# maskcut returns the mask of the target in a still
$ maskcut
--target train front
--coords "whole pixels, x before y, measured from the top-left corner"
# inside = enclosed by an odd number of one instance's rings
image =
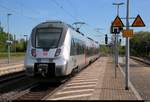
[[[64,44],[65,38],[67,32],[67,28],[63,26],[65,25],[64,24],[60,22],[46,22],[40,24],[33,29],[29,42],[27,48],[24,64],[26,69],[26,73],[28,76],[45,77],[49,77],[64,76],[66,73],[66,68],[68,56],[67,54],[68,49],[66,48]]]

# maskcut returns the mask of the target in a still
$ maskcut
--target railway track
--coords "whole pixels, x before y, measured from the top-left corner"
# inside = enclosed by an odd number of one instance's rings
[[[46,82],[48,81],[44,82],[46,81],[41,81],[36,84],[28,89],[27,88],[28,92],[27,93],[20,96],[19,97],[19,93],[16,99],[15,97],[14,100],[44,100],[42,99],[48,95],[48,94],[51,95],[52,95],[61,88],[63,87],[69,82],[77,75],[81,72],[77,73],[76,73],[69,77],[64,79],[57,79],[62,81],[54,81],[52,78],[51,82]]]
[[[2,84],[5,83],[9,82],[16,79],[25,77],[26,75],[25,76],[25,71],[21,71],[19,72],[11,73],[6,75],[0,76],[0,88]]]
[[[19,93],[17,97],[18,98],[15,98],[13,99],[18,101],[19,100],[44,100],[42,99],[48,95],[52,95],[57,91],[63,87],[72,80],[75,76],[79,74],[80,72],[79,73],[75,73],[75,74],[67,78],[57,82],[58,81],[44,82],[45,81],[39,82],[35,85],[29,88],[27,93],[20,96]],[[21,97],[18,97],[19,96]]]
[[[37,82],[33,82],[29,84],[28,82],[28,84],[21,87],[8,92],[1,95],[0,97],[0,101],[9,101],[17,99],[17,98],[22,96],[23,95],[27,93],[29,93],[31,88],[36,86],[37,84]]]
[[[71,78],[73,78],[81,72],[77,73],[74,75],[66,79],[62,80],[60,81],[62,82],[53,82],[55,81],[49,82],[41,82],[33,80],[34,81],[32,84],[23,86],[23,87],[14,91],[8,93],[4,95],[2,95],[6,97],[2,99],[5,100],[3,99],[8,100],[41,100],[46,96],[49,94],[53,95],[56,91],[57,90],[58,90],[71,80],[73,79]]]
[[[32,79],[25,75],[25,71],[19,71],[21,72],[17,72],[1,76],[0,79],[0,101],[6,101],[14,99],[15,97],[19,97],[19,95],[22,95],[28,92],[28,89],[32,87],[33,86],[38,82],[33,80]]]
[[[16,99],[14,100],[40,100],[48,94],[50,93],[57,88],[60,84],[61,83],[38,83],[37,85],[29,89],[29,92],[25,94],[20,97],[19,97]]]
[[[46,95],[50,93],[61,85],[67,81],[68,79],[62,80],[61,83],[56,82],[52,81],[53,82],[41,82],[37,80],[35,80],[25,75],[25,72],[18,72],[20,73],[15,73],[12,75],[5,76],[1,77],[0,84],[0,101],[4,101],[19,100],[42,100],[42,98],[46,96]]]
[[[23,87],[21,87],[16,89],[8,92],[9,93],[2,94],[0,97],[0,101],[4,101],[19,100],[42,100],[46,95],[54,92],[54,90],[55,90],[64,84],[61,83],[64,83],[69,80],[71,79],[65,79],[67,80],[62,80],[62,82],[44,82],[32,80],[31,82],[31,80],[27,82],[26,82],[26,86],[25,84],[23,85],[19,85]],[[27,81],[28,79],[25,80]],[[18,84],[20,83],[19,81]]]

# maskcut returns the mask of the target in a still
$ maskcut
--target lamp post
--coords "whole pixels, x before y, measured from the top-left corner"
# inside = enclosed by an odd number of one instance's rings
[[[7,16],[7,20],[8,32],[7,31],[8,37],[8,41],[7,39],[8,47],[8,65],[10,62],[10,46],[11,42],[10,42],[9,29],[9,17],[13,14],[8,13]]]
[[[119,7],[120,5],[124,5],[124,3],[122,2],[120,3],[113,3],[113,5],[117,6],[117,14],[119,17]]]
[[[0,32],[2,32],[1,21],[0,22]]]
[[[115,34],[115,51],[116,49],[115,54],[115,62],[116,66],[115,64],[116,68],[118,65],[118,53],[119,55],[118,50],[118,34]],[[119,8],[122,4],[123,5],[125,4],[122,2],[120,3],[113,3],[113,5],[117,6],[117,16],[119,16]]]
[[[14,51],[16,54],[16,35],[14,33]]]
[[[0,32],[2,32],[1,22],[1,18],[0,21]]]

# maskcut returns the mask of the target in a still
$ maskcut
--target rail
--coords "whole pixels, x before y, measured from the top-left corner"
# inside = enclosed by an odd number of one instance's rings
[[[5,75],[1,76],[0,77],[0,84],[2,84],[10,81],[15,79],[25,77],[26,75],[25,76],[25,71],[19,71],[21,72],[17,72]]]

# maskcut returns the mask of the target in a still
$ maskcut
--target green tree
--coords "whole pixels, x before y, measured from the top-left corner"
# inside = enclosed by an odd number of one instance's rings
[[[15,52],[16,51],[16,52],[25,52],[25,48],[26,48],[25,41],[24,39],[21,39],[21,40],[16,40],[16,41],[14,41],[12,34],[9,35],[10,36],[10,40],[13,41],[13,44],[11,45],[11,52]],[[8,45],[6,44],[6,42],[8,38],[8,34],[6,32],[0,32],[0,52],[6,52],[7,51],[7,47]],[[15,42],[15,43],[14,43]]]
[[[25,44],[25,40],[23,39],[22,39],[16,42],[16,51],[19,52],[25,52],[25,46],[26,48]]]
[[[7,38],[7,34],[4,32],[0,32],[0,51],[2,52],[6,51],[7,46],[6,42]]]
[[[132,37],[130,41],[131,55],[137,56],[148,57],[149,57],[150,53],[150,32],[139,31],[141,32],[136,32],[133,37],[133,39]]]

